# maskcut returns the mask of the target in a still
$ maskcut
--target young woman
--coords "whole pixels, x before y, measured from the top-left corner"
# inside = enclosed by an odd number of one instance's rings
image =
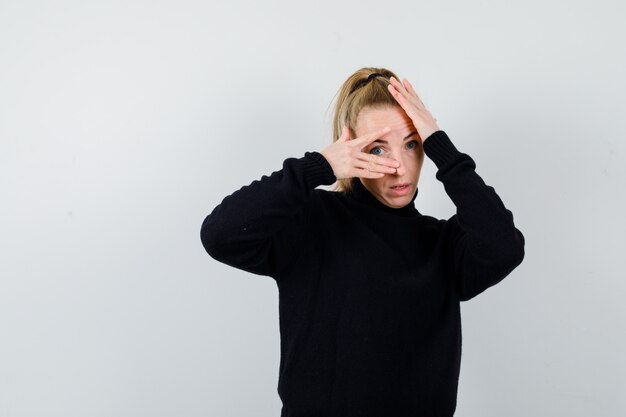
[[[303,157],[285,159],[282,169],[238,189],[214,208],[201,225],[201,241],[208,254],[218,261],[252,273],[272,277],[278,285],[281,346],[278,392],[283,404],[281,417],[328,416],[454,416],[461,359],[461,329],[460,302],[469,300],[504,279],[524,258],[524,236],[514,225],[513,216],[495,192],[476,172],[472,157],[459,151],[427,110],[410,83],[384,68],[362,68],[349,77],[339,90],[333,120],[334,142],[320,152],[306,152]],[[414,206],[424,154],[437,166],[436,178],[441,181],[458,212],[446,220],[422,214]],[[336,184],[330,192],[315,187]]]

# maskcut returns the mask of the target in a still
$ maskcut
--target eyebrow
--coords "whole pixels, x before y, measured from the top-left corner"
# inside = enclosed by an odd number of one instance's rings
[[[410,133],[402,140],[405,141],[410,138],[414,135],[417,134],[417,131],[414,131]],[[389,142],[383,139],[377,139],[372,142],[373,143],[383,143],[387,144]]]

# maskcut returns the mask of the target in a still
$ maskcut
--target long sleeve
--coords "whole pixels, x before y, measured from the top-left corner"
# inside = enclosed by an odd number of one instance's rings
[[[209,255],[220,262],[251,273],[270,276],[276,279],[280,272],[292,260],[304,237],[302,233],[306,224],[307,209],[314,190],[318,185],[329,185],[336,181],[332,168],[323,155],[317,152],[306,152],[303,158],[287,158],[283,163],[283,169],[274,172],[269,176],[265,175],[224,198],[203,221],[200,234],[202,244]]]
[[[455,280],[461,301],[467,301],[499,282],[521,263],[524,257],[525,238],[519,229],[515,228],[512,212],[507,209],[493,188],[485,183],[475,170],[476,166],[474,161],[469,155],[459,152],[444,131],[438,130],[425,140],[423,145],[425,154],[434,162],[438,169],[436,178],[443,183],[446,192],[456,206],[457,213],[445,222],[446,232],[450,238],[451,251]]]

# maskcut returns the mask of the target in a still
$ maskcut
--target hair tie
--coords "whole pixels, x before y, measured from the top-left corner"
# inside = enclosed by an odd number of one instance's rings
[[[378,73],[372,73],[366,78],[368,79],[363,79],[356,83],[355,85],[350,92],[350,94],[362,87],[368,83],[373,79],[379,76],[382,77],[386,77],[382,74]]]

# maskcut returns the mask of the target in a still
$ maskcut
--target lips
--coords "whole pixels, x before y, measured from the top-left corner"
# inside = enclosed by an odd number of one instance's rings
[[[391,192],[394,196],[399,197],[408,195],[408,194],[411,189],[411,184],[409,183],[401,183],[390,187],[391,189],[390,193]]]

